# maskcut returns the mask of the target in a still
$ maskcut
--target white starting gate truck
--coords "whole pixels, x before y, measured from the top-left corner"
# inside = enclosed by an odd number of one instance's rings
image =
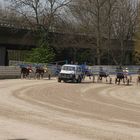
[[[66,65],[63,65],[60,72],[58,76],[58,82],[65,81],[63,82],[73,81],[71,82],[81,83],[83,75],[82,70],[82,68],[78,65],[64,64]]]

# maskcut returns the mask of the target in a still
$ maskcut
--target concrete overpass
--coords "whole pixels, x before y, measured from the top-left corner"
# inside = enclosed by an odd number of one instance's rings
[[[12,25],[4,22],[5,23],[0,23],[0,65],[8,65],[8,51],[6,50],[31,50],[31,49],[36,47],[37,45],[36,36],[35,38],[35,33],[31,28],[23,27],[17,27],[16,25]],[[66,33],[54,32],[50,32],[49,35],[49,41],[51,45],[52,46],[57,49],[58,48],[73,48],[74,50],[80,46],[80,48],[90,48],[94,46],[95,40],[92,36],[88,37],[85,35],[78,35]]]
[[[27,27],[21,26],[18,27],[15,25],[3,22],[1,22],[0,25],[0,65],[8,65],[8,51],[6,50],[30,50],[35,47],[37,46],[37,42],[35,38],[35,34],[32,29]],[[56,48],[56,51],[59,48],[72,48],[73,54],[76,55],[76,51],[80,48],[89,49],[94,49],[95,44],[96,40],[92,35],[76,34],[69,33],[51,32],[49,34],[49,40],[51,45]],[[112,40],[112,45],[116,47],[115,48],[119,47],[119,43],[115,40]],[[133,42],[129,42],[129,49],[133,49]],[[105,45],[107,45],[106,43]]]

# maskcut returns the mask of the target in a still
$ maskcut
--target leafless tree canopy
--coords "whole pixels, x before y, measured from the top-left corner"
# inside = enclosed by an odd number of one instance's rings
[[[24,16],[29,23],[33,25],[42,25],[48,28],[52,28],[53,24],[54,23],[56,18],[60,16],[64,11],[65,7],[70,3],[70,0],[9,0],[11,4],[10,6],[12,10],[19,14],[20,15]]]
[[[77,25],[78,23],[79,25],[80,31],[85,33],[92,34],[96,39],[96,47],[97,59],[97,63],[100,64],[101,58],[104,53],[103,51],[104,49],[109,51],[109,55],[111,55],[110,57],[112,56],[115,63],[117,64],[119,63],[123,63],[125,55],[126,55],[126,50],[128,50],[129,49],[125,42],[126,41],[127,42],[133,39],[135,31],[137,26],[138,8],[138,1],[126,0],[84,0],[86,1],[78,0],[74,0],[70,7],[72,15],[75,17]],[[112,50],[117,48],[110,48],[112,47],[111,43],[111,39],[117,39],[121,47],[117,50],[120,50],[119,55],[119,59],[117,55],[116,59]],[[104,39],[105,37],[108,41],[108,42],[105,46],[104,42],[105,43]]]

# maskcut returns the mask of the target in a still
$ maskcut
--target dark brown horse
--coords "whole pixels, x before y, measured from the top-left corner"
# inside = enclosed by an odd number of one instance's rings
[[[38,79],[43,79],[44,74],[45,70],[41,67],[37,67],[35,73],[35,78]]]
[[[26,78],[30,78],[30,73],[33,71],[32,68],[28,67],[30,68],[22,67],[21,70],[21,79]]]
[[[35,79],[43,79],[45,72],[47,74],[49,81],[51,78],[51,73],[49,69],[41,67],[37,67],[35,73]]]
[[[104,77],[106,80],[106,82],[108,82],[108,78],[109,78],[109,82],[111,85],[112,79],[109,74],[110,73],[108,73],[105,71],[100,71],[98,75],[98,77],[97,82],[101,82]]]
[[[130,82],[130,78],[129,80],[128,76],[125,75],[124,72],[118,72],[115,79],[115,84],[118,84],[119,85],[122,80],[125,85],[125,82],[128,86]]]

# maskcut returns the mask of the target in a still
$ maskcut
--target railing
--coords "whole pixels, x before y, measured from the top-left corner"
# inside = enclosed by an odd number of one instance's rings
[[[19,78],[20,76],[20,66],[0,66],[0,78]],[[104,68],[102,69],[104,70],[108,72],[108,73],[113,75],[116,74],[116,67],[118,66],[88,66],[87,65],[88,69],[90,69],[92,73],[96,75],[97,74],[99,73],[100,67]],[[140,66],[123,66],[123,68],[128,68],[129,72],[129,74],[137,74],[137,72],[140,68]],[[54,65],[48,65],[47,67],[51,72],[51,73],[53,76],[56,75],[57,69],[58,71],[58,66]],[[35,71],[35,67],[33,67],[34,72]],[[59,65],[59,69],[60,71],[60,67]]]
[[[0,66],[0,79],[4,79],[9,78],[7,79],[12,78],[19,78],[20,76],[20,68],[15,66]]]
[[[102,67],[104,71],[108,72],[108,73],[113,75],[116,74],[116,68],[119,66],[111,65],[113,66],[109,65],[104,65],[106,66],[100,65],[102,66],[91,66],[89,67],[94,74],[98,74],[99,71],[101,67]],[[137,73],[140,68],[140,66],[131,65],[129,66],[122,66],[123,69],[128,68],[129,74],[137,74]]]
[[[20,78],[20,76],[21,68],[18,66],[0,66],[0,79],[7,79],[16,78]],[[52,76],[56,76],[57,75],[56,71],[57,73],[57,69],[55,65],[49,65],[51,66],[47,66],[47,68],[49,71],[51,75]],[[33,69],[32,67],[33,71],[30,75],[31,78],[34,78],[35,74],[35,69],[37,68],[33,67]],[[49,75],[46,73],[44,73],[44,77],[47,77]]]

